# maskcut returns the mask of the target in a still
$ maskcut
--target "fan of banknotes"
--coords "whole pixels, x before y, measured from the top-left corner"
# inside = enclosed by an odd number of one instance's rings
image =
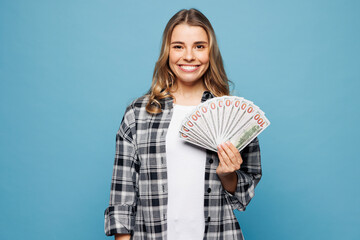
[[[265,116],[264,112],[252,102],[243,98],[234,96],[224,96],[222,97],[216,97],[198,105],[195,110],[185,117],[181,125],[180,132],[180,138],[198,146],[214,151],[217,151],[217,147],[219,144],[229,140],[240,151],[247,145],[265,129],[271,124]]]

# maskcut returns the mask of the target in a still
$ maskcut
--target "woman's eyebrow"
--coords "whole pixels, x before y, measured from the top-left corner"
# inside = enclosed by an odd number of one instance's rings
[[[184,42],[178,41],[173,41],[175,42],[171,42],[171,44],[184,44]]]
[[[208,44],[208,42],[206,41],[196,41],[198,42],[194,42],[194,44]],[[171,44],[184,44],[184,42],[178,41],[173,41],[175,42],[171,42]]]
[[[208,42],[206,41],[198,41],[193,44],[208,44]]]

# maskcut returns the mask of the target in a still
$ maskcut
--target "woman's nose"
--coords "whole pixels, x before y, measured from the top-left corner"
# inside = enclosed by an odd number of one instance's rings
[[[191,61],[195,59],[194,54],[192,50],[193,49],[186,49],[184,55],[184,60],[189,61]]]

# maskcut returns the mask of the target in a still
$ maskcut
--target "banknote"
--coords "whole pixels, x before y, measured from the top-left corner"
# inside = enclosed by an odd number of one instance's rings
[[[183,119],[179,133],[180,138],[195,145],[214,151],[217,151],[217,146],[226,141],[231,141],[240,152],[245,147],[264,130],[270,125],[270,121],[266,117],[264,112],[257,106],[253,102],[241,97],[233,96],[223,96],[210,99],[207,101],[198,105],[193,112],[189,114]]]

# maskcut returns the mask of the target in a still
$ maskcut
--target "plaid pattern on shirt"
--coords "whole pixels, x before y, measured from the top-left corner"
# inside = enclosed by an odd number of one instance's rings
[[[167,194],[168,193],[165,142],[167,130],[171,120],[173,103],[171,98],[161,99],[162,113],[156,114],[148,114],[145,109],[148,99],[146,95],[135,100],[127,108],[116,136],[116,150],[111,187],[109,207],[105,211],[105,233],[109,236],[118,233],[124,233],[131,234],[131,239],[138,240],[167,240]],[[243,162],[240,170],[236,171],[238,178],[237,188],[234,195],[226,191],[222,186],[221,182],[216,173],[216,169],[219,163],[217,153],[206,150],[206,157],[204,205],[204,219],[205,223],[204,240],[240,240],[244,238],[238,222],[233,212],[234,208],[243,212],[254,195],[254,188],[260,180],[262,172],[261,168],[259,143],[256,137],[250,144],[241,151]],[[202,102],[215,96],[211,92],[205,91],[202,98]]]

